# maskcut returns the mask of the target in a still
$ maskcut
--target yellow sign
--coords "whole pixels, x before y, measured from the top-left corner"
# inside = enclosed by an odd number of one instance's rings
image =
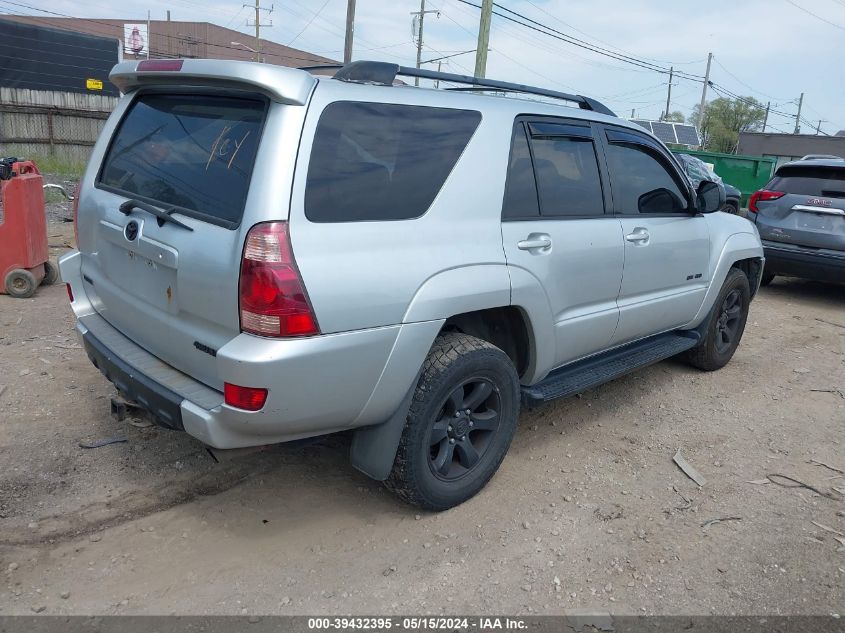
[[[101,91],[103,88],[103,81],[96,79],[90,79],[90,78],[86,80],[86,88],[89,90],[96,90]]]

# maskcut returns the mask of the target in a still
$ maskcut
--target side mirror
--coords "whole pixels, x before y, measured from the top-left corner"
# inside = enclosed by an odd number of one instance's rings
[[[699,185],[697,191],[697,208],[700,213],[712,213],[720,210],[724,206],[726,199],[725,188],[717,182],[704,180]]]

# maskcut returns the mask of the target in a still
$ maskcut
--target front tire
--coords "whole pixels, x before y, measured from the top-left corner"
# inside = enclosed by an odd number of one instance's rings
[[[464,502],[479,492],[496,472],[508,449],[515,431],[519,412],[519,380],[513,363],[501,349],[481,339],[460,333],[446,333],[437,338],[425,361],[406,421],[392,470],[385,485],[406,501],[427,510],[442,511]]]
[[[707,323],[705,332],[701,341],[687,353],[686,359],[694,366],[705,371],[712,371],[722,368],[731,360],[742,337],[747,319],[750,302],[750,286],[745,273],[738,269],[732,267],[717,297]]]

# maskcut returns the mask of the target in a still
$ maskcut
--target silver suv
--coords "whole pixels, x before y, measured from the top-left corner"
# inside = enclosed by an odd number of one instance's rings
[[[725,366],[737,348],[763,267],[763,252],[755,227],[745,219],[716,212],[725,200],[717,185],[704,181],[695,192],[665,145],[592,99],[531,87],[370,62],[347,64],[331,78],[265,64],[190,59],[128,62],[117,65],[110,77],[124,94],[94,149],[78,195],[77,250],[62,257],[61,266],[87,355],[124,396],[150,412],[161,425],[186,432],[219,450],[267,444],[353,429],[352,464],[420,507],[442,511],[473,496],[492,478],[510,445],[520,409],[573,394],[680,352],[705,371]],[[420,76],[465,89],[418,89],[396,81],[397,75]]]

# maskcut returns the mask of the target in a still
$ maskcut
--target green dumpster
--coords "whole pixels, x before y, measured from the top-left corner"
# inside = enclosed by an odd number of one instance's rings
[[[712,166],[715,173],[721,177],[725,182],[738,188],[742,194],[741,203],[743,207],[747,207],[748,200],[751,194],[764,186],[772,176],[775,168],[776,158],[737,155],[695,150],[678,149],[674,151],[695,156]]]

